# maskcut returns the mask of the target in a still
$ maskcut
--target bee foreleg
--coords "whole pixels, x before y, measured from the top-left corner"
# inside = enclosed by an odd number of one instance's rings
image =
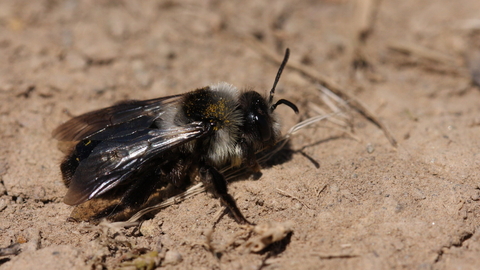
[[[218,197],[223,204],[228,207],[237,222],[243,224],[251,224],[243,215],[239,209],[233,197],[229,193],[228,195],[227,183],[224,177],[217,169],[209,165],[205,165],[200,167],[199,171],[202,181],[208,190]]]

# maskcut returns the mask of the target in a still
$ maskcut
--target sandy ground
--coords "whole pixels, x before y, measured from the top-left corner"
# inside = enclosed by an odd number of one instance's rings
[[[480,66],[480,0],[438,0],[374,1],[371,7],[346,0],[302,1],[79,1],[72,0],[18,1],[1,0],[0,9],[0,248],[19,243],[21,254],[0,257],[0,269],[94,269],[126,267],[141,269],[141,264],[171,269],[476,269],[480,266],[480,183],[478,170],[480,161],[480,90],[472,81],[469,70]],[[287,46],[291,49],[291,61],[334,81],[347,93],[359,100],[386,125],[398,142],[398,147],[392,146],[380,129],[357,112],[349,111],[354,133],[349,135],[336,125],[323,122],[302,131],[292,139],[293,154],[290,160],[263,170],[263,176],[257,180],[235,181],[228,186],[246,217],[257,224],[291,222],[293,232],[280,242],[259,253],[248,252],[243,245],[252,237],[227,214],[214,226],[221,205],[211,195],[204,193],[163,210],[137,228],[122,229],[116,233],[103,227],[66,221],[73,208],[61,202],[66,190],[58,169],[63,156],[51,134],[53,129],[71,117],[127,99],[145,99],[181,93],[221,81],[266,92],[271,86],[279,64],[268,59],[258,44],[280,57]],[[302,109],[297,117],[285,106],[278,109],[285,131],[299,121],[315,114],[315,106],[324,108],[316,85],[309,76],[287,67],[278,89],[277,97],[292,100]],[[360,14],[365,14],[368,32],[359,35],[362,26]]]

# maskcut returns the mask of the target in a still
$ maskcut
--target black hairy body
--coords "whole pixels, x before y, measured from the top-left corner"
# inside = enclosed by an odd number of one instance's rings
[[[170,185],[181,190],[190,185],[195,177],[199,177],[206,187],[228,207],[238,223],[248,223],[238,208],[233,198],[228,192],[226,179],[218,170],[227,166],[248,166],[254,173],[260,170],[255,158],[255,153],[273,146],[280,138],[279,126],[274,111],[278,104],[286,104],[298,113],[296,106],[283,99],[273,104],[273,96],[276,84],[288,58],[288,50],[268,99],[253,91],[240,91],[232,85],[222,83],[198,89],[185,94],[142,101],[129,101],[78,116],[60,126],[53,132],[53,136],[61,141],[79,141],[60,165],[64,181],[69,189],[64,200],[66,204],[79,205],[91,199],[114,193],[118,195],[120,201],[96,214],[95,218],[108,217],[126,209],[140,209],[156,190]]]

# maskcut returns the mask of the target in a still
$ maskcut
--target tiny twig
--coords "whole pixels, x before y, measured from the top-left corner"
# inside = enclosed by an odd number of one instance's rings
[[[355,254],[325,254],[315,253],[317,254],[312,254],[312,256],[315,256],[320,258],[321,259],[345,259],[359,257],[359,255]]]
[[[303,205],[309,209],[311,209],[307,204],[297,197],[286,192],[287,191],[280,190],[282,189],[277,188],[277,192],[282,195],[288,197],[289,197],[298,201]]]
[[[350,126],[346,121],[350,120],[343,114],[337,114],[338,118],[332,117],[326,119],[326,121],[330,122],[341,127],[346,128],[350,127]],[[328,113],[327,111],[323,109],[319,106],[313,103],[309,103],[308,106],[309,108],[317,114],[320,115],[327,115]],[[337,119],[339,118],[344,118],[342,119]]]
[[[356,34],[356,39],[363,42],[367,39],[369,35],[372,31],[378,9],[380,4],[380,0],[365,0],[361,1],[357,1],[358,6],[356,14],[356,20],[355,25],[357,25]]]
[[[376,17],[380,4],[380,0],[358,0],[354,2],[356,6],[355,11],[353,18],[352,24],[354,27],[350,40],[351,40],[351,48],[349,51],[350,57],[350,61],[354,69],[361,68],[372,67],[370,58],[365,50],[366,44],[367,41],[373,31]]]
[[[317,197],[327,188],[328,184],[325,184],[322,189],[319,190],[316,195],[317,195]]]
[[[422,46],[417,44],[401,41],[403,42],[391,42],[388,46],[389,49],[403,53],[410,54],[422,58],[444,64],[449,65],[455,64],[458,60],[456,58],[434,50]]]
[[[460,59],[442,52],[433,50],[424,46],[410,42],[400,41],[391,42],[387,45],[389,49],[412,57],[419,60],[420,63],[430,70],[438,71],[443,72],[448,72],[462,77],[471,78],[471,73],[468,67],[466,67],[462,64]],[[467,59],[472,59],[471,57],[467,57]]]

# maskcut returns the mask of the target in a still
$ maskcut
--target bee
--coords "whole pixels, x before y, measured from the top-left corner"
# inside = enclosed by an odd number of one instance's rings
[[[280,126],[275,111],[278,105],[284,104],[298,114],[298,107],[288,100],[282,99],[274,102],[275,89],[289,57],[289,49],[287,49],[268,97],[264,97],[256,91],[248,90],[241,91],[232,85],[222,82],[182,94],[141,101],[133,100],[125,101],[109,107],[89,112],[71,119],[54,130],[53,137],[60,141],[71,141],[78,142],[66,156],[60,166],[63,179],[68,189],[63,201],[69,205],[79,205],[92,199],[120,192],[118,203],[97,214],[95,218],[107,217],[126,209],[140,209],[157,189],[170,185],[180,189],[186,189],[198,176],[211,193],[218,198],[230,211],[236,221],[241,224],[249,223],[237,206],[236,202],[228,192],[226,179],[219,170],[227,166],[239,167],[244,166],[255,173],[260,173],[260,167],[255,157],[256,153],[274,146],[281,139]]]

